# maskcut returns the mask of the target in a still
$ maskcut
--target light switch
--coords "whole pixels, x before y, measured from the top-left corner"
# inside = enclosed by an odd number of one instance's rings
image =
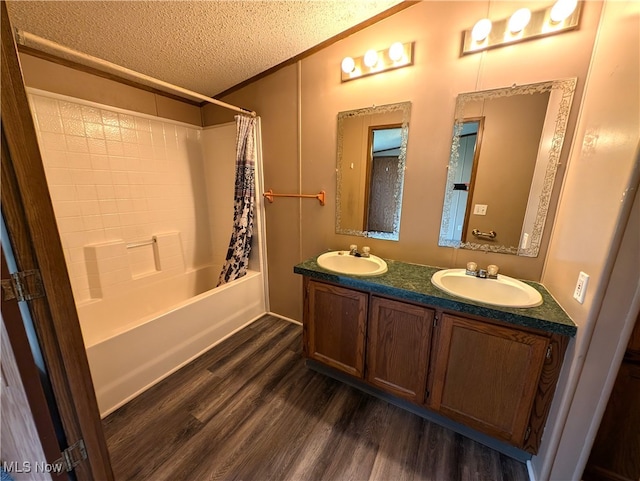
[[[483,204],[475,204],[474,207],[474,214],[477,215],[486,215],[487,209],[488,206]]]

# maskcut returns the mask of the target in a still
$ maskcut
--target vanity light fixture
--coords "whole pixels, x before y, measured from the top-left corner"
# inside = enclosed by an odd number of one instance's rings
[[[394,62],[397,62],[401,60],[405,52],[404,51],[404,47],[402,43],[400,42],[394,42],[389,48],[388,54],[390,59]]]
[[[575,11],[578,4],[578,0],[558,0],[551,9],[550,14],[550,19],[554,24],[559,23],[563,21],[567,18]]]
[[[349,74],[354,71],[355,67],[355,62],[353,58],[351,57],[345,57],[342,62],[341,64],[341,68],[343,73]]]
[[[497,20],[482,19],[475,24],[473,28],[465,31],[463,37],[462,55],[471,54],[477,52],[539,37],[552,35],[572,30],[578,27],[581,7],[581,2],[577,0],[557,0],[554,4],[540,10],[532,11],[526,8],[519,9],[508,18]]]
[[[474,26],[471,32],[472,39],[476,42],[481,42],[485,40],[491,32],[492,26],[492,22],[487,18],[478,21]]]
[[[377,51],[373,49],[368,50],[363,56],[355,57],[346,57],[342,60],[341,67],[341,80],[344,82],[358,78],[379,73],[386,71],[403,67],[413,65],[413,42],[405,43],[395,42],[387,49]]]
[[[372,69],[377,65],[379,57],[378,52],[372,49],[370,49],[365,53],[364,58],[364,65],[369,68]]]
[[[515,34],[520,32],[527,26],[531,19],[531,11],[527,8],[521,8],[514,13],[510,18],[508,22],[508,28],[511,34]]]

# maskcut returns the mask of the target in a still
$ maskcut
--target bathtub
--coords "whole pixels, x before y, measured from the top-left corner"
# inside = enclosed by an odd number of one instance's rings
[[[156,282],[139,289],[132,289],[108,299],[94,300],[78,306],[78,312],[89,363],[101,416],[104,417],[218,343],[266,313],[263,273],[250,271],[240,279],[214,289],[220,268],[209,266]]]

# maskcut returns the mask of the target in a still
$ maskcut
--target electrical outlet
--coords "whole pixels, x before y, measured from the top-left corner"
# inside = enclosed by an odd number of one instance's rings
[[[584,302],[587,286],[588,285],[589,275],[583,272],[580,272],[577,282],[575,290],[573,296],[578,302],[582,304]]]
[[[472,212],[476,215],[486,215],[487,209],[487,205],[479,204],[475,204],[474,207],[474,212]]]

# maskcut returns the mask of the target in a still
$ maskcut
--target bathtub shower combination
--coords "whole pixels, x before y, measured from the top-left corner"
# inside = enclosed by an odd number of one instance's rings
[[[202,129],[194,126],[28,88],[41,152],[77,307],[100,412],[103,417],[238,330],[267,312],[263,217],[261,140],[259,122],[256,134],[257,157],[255,227],[248,273],[241,278],[216,288],[227,250],[233,223],[236,127],[234,123]]]

